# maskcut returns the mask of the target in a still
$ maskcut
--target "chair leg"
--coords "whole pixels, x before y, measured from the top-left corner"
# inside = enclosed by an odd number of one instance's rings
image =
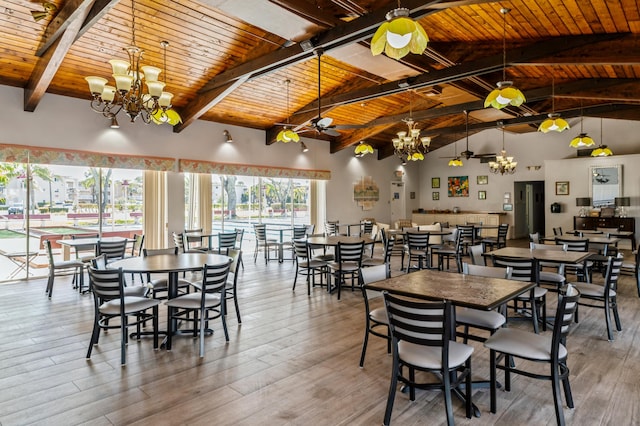
[[[472,414],[472,371],[471,358],[469,357],[465,363],[466,373],[467,374],[466,379],[466,384],[465,389],[466,395],[466,417],[471,420]]]
[[[605,314],[605,318],[607,330],[608,338],[609,342],[614,340],[613,335],[612,329],[611,329],[610,308],[610,303],[609,298],[605,297],[604,304]]]
[[[444,388],[445,410],[446,408],[447,425],[454,425],[453,410],[452,406],[451,389],[451,375],[456,373],[449,372],[444,370],[442,376]]]
[[[496,369],[496,350],[490,350],[490,413],[496,413],[497,398],[496,391],[497,386]]]
[[[126,365],[126,355],[127,335],[128,331],[127,322],[127,316],[125,315],[121,320],[121,328],[120,326],[121,332],[121,366],[122,366]]]
[[[54,282],[55,274],[54,276],[54,271],[50,271],[47,283],[47,285],[45,293],[48,293],[48,297],[51,298],[52,296],[52,291]]]
[[[570,408],[574,408],[574,404],[569,380],[569,373],[566,364],[560,364],[561,368],[562,368],[566,371],[566,375],[562,380],[567,406]]]
[[[88,360],[91,356],[92,351],[94,344],[98,344],[98,340],[100,331],[99,323],[99,319],[96,315],[96,317],[94,320],[94,324],[90,342],[86,357]]]
[[[199,354],[200,358],[204,358],[204,346],[205,328],[205,324],[207,321],[207,316],[206,307],[205,310],[200,312],[199,333]]]
[[[368,341],[368,337],[370,328],[370,324],[368,319],[367,319],[365,328],[365,332],[363,342],[361,355],[359,364],[360,368],[363,368],[364,364],[365,357]]]
[[[563,413],[562,402],[560,391],[560,387],[559,370],[558,366],[552,363],[551,366],[552,388],[553,392],[555,410],[557,425],[561,426],[565,426],[565,421]]]
[[[383,424],[386,426],[390,425],[390,421],[395,398],[396,391],[398,378],[398,373],[399,363],[396,355],[394,353],[394,358],[393,362],[391,382],[390,384],[389,391]]]
[[[617,307],[617,297],[613,297],[610,302],[611,302],[611,306],[613,311],[616,328],[617,332],[622,330],[621,323]]]

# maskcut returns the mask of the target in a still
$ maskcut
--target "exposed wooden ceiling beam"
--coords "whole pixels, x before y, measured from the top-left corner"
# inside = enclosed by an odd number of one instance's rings
[[[365,101],[398,93],[408,90],[449,83],[470,77],[503,70],[503,56],[499,54],[479,60],[465,63],[429,73],[422,74],[418,76],[374,86],[358,91],[345,93],[322,100],[322,104],[327,107]],[[609,35],[593,35],[570,37],[560,37],[555,40],[546,40],[522,47],[509,52],[510,61],[506,66],[510,66],[511,62],[525,62],[542,57],[551,56],[566,50],[604,40],[614,40],[622,36],[615,34]]]
[[[640,105],[636,104],[617,104],[613,103],[559,111],[564,119],[585,116],[591,116],[598,117],[602,116],[613,117],[618,113],[620,117],[624,117],[626,113],[640,113]],[[510,119],[482,122],[470,124],[468,128],[470,133],[478,132],[483,130],[527,124],[538,124],[548,117],[545,113],[532,116],[523,116]],[[466,125],[457,125],[455,126],[443,127],[423,130],[422,135],[437,138],[448,135],[465,134],[466,129]],[[383,147],[378,150],[378,158],[383,159],[393,155],[393,149],[388,147]],[[442,143],[439,147],[446,145]]]
[[[119,3],[120,0],[95,0],[88,15],[85,19],[83,23],[81,28],[76,37],[76,41],[84,34],[97,22],[111,11],[112,8]]]
[[[188,125],[215,105],[222,98],[215,93],[208,93],[218,87],[227,85],[234,80],[241,79],[248,80],[274,71],[309,59],[315,55],[314,49],[328,50],[360,41],[372,36],[379,25],[386,20],[385,15],[389,11],[385,8],[376,10],[371,13],[347,23],[336,26],[317,35],[311,41],[312,49],[307,50],[303,49],[301,44],[296,44],[287,48],[279,49],[258,58],[243,63],[216,76],[203,86],[199,92],[200,96],[183,111],[181,112],[184,122],[181,126],[174,126],[174,132],[180,132]],[[440,3],[443,0],[435,0],[427,2],[423,0],[406,0],[402,6],[411,10],[411,16],[416,19],[437,12],[426,8],[432,5]],[[208,108],[199,110],[198,105]]]
[[[65,22],[55,26],[58,28],[64,28],[61,33],[62,37],[56,37],[55,41],[45,51],[44,55],[39,58],[27,83],[24,90],[24,110],[30,112],[34,111],[45,93],[68,51],[71,47],[91,7],[93,0],[86,0],[81,2],[77,10],[69,14]]]
[[[86,16],[89,8],[93,5],[94,0],[66,0],[62,9],[56,15],[46,29],[40,45],[37,50],[35,55],[41,57],[54,42],[58,40],[67,29],[70,24],[77,21],[78,17],[82,15],[82,20],[78,26],[79,27]],[[78,28],[74,34],[80,32]]]

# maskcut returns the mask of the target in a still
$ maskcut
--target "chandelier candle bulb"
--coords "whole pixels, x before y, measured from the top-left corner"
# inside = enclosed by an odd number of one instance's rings
[[[162,70],[159,68],[152,66],[147,66],[142,66],[141,69],[147,81],[147,85],[150,82],[157,82],[160,74]]]
[[[128,74],[130,67],[130,63],[124,60],[116,59],[112,59],[108,61],[111,64],[112,68],[112,73],[118,75],[124,75]]]
[[[95,76],[89,76],[84,78],[89,83],[90,92],[94,95],[99,95],[103,93],[106,84],[108,80],[104,78]]]
[[[162,91],[165,85],[165,83],[157,81],[148,81],[146,82],[149,94],[153,97],[158,98],[162,95],[163,91]]]
[[[116,90],[115,86],[105,85],[101,96],[103,100],[104,101],[108,103],[113,101],[115,97]]]

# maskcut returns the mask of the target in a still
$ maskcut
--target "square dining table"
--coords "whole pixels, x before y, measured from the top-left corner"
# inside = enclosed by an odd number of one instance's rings
[[[425,269],[384,280],[366,284],[364,288],[380,291],[385,291],[397,295],[433,301],[450,301],[453,306],[457,306],[483,310],[492,310],[525,292],[530,291],[535,287],[537,283],[511,280],[507,279],[476,276]],[[486,380],[474,381],[474,385],[484,387],[488,384]],[[464,401],[466,397],[455,389],[454,395]],[[473,409],[475,417],[480,417],[480,410],[474,404]],[[450,336],[455,336],[455,319],[452,323],[453,330]]]

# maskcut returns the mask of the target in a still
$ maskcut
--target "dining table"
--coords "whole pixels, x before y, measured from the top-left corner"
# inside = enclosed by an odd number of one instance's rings
[[[505,247],[487,252],[482,254],[486,257],[495,256],[515,258],[534,259],[546,262],[562,264],[575,264],[583,262],[593,254],[592,252],[570,251],[554,250],[534,249],[515,247]]]
[[[431,301],[449,301],[453,307],[463,307],[482,310],[492,310],[498,307],[535,287],[536,283],[497,278],[476,276],[426,269],[366,284],[365,288],[403,296]],[[476,387],[488,385],[486,380],[474,381]],[[466,397],[456,389],[454,393],[458,398],[464,401]],[[474,404],[473,409],[475,417],[480,417],[480,410]],[[455,319],[452,323],[451,337],[455,340]],[[455,317],[455,312],[451,314]]]
[[[228,256],[216,254],[195,252],[187,252],[185,253],[156,255],[152,256],[141,256],[131,257],[115,261],[107,264],[107,269],[122,269],[123,273],[168,273],[168,298],[175,298],[178,294],[178,282],[179,274],[185,272],[192,272],[202,270],[205,264],[211,266],[221,266],[231,262],[232,259]],[[169,330],[175,334],[177,327],[177,320],[174,319],[169,326]]]

